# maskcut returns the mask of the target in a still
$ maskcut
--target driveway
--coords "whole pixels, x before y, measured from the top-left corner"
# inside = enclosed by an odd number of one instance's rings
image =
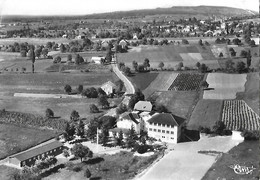
[[[190,142],[186,143],[172,144],[168,145],[168,149],[174,149],[163,157],[159,162],[155,164],[149,169],[140,177],[137,176],[135,179],[142,180],[162,180],[160,179],[167,180],[200,180],[205,174],[215,161],[218,155],[207,155],[198,153],[199,150],[208,150],[222,152],[227,152],[235,146],[239,144],[241,141],[232,140],[230,136],[225,137],[205,137],[197,142]]]

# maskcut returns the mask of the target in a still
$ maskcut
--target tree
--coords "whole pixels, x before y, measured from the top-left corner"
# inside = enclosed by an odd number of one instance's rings
[[[183,66],[183,62],[180,62],[178,65],[178,70],[182,70],[181,69],[184,65]]]
[[[68,158],[70,155],[68,150],[66,149],[64,149],[63,152],[63,156],[66,158]]]
[[[41,48],[37,48],[35,51],[35,55],[39,60],[40,55],[41,57],[42,49]]]
[[[82,163],[82,159],[85,158],[92,158],[93,156],[93,152],[86,146],[82,146],[84,145],[78,143],[74,145],[71,150],[72,154],[77,158],[80,158],[81,160]]]
[[[202,81],[200,84],[200,86],[204,88],[208,88],[209,84],[208,85],[207,81]]]
[[[208,71],[208,67],[203,63],[202,62],[200,69],[201,73],[206,73]]]
[[[123,139],[124,139],[122,130],[120,130],[119,133],[117,140],[117,145],[121,146],[123,143]]]
[[[219,135],[221,135],[225,128],[226,128],[224,122],[222,121],[217,121],[213,127],[213,132]]]
[[[163,70],[164,64],[163,62],[160,62],[158,66],[160,68],[162,69],[160,70]]]
[[[148,70],[146,69],[150,67],[149,60],[148,58],[145,58],[143,65],[146,70]]]
[[[99,135],[99,139],[100,139],[99,143],[101,143],[104,147],[106,145],[109,139],[109,136],[108,129],[103,128],[100,134]]]
[[[53,63],[55,64],[60,63],[61,63],[61,57],[60,56],[56,56],[54,59]]]
[[[89,178],[91,177],[91,174],[88,168],[87,168],[84,173],[84,177]]]
[[[130,127],[132,128],[128,131],[126,140],[126,144],[127,148],[131,148],[135,147],[136,143],[136,142],[138,139],[138,137],[135,131],[133,126]]]
[[[65,140],[68,141],[72,139],[73,139],[73,137],[75,133],[75,127],[72,123],[71,125],[67,122],[65,127],[65,131],[63,135],[64,135]]]
[[[123,67],[123,71],[128,77],[131,73],[131,69],[129,67],[125,67],[124,69]]]
[[[248,56],[248,52],[244,50],[242,50],[240,54],[240,56],[245,58],[246,57]]]
[[[116,109],[116,114],[119,115],[127,111],[127,106],[125,104],[121,103]]]
[[[81,94],[83,90],[83,85],[79,85],[77,89],[79,95],[80,94]]]
[[[105,91],[101,88],[99,87],[97,90],[98,96],[106,96],[107,95]]]
[[[251,60],[252,56],[251,55],[251,51],[249,50],[247,54],[247,67],[248,69],[251,65]]]
[[[80,65],[78,64],[82,64],[84,61],[83,57],[81,57],[78,53],[75,58],[75,64]]]
[[[189,44],[188,40],[186,39],[182,39],[182,44]]]
[[[236,68],[238,73],[242,73],[246,71],[246,66],[244,62],[241,61],[237,63],[237,67]]]
[[[79,114],[76,110],[74,110],[71,112],[70,119],[71,121],[75,121],[79,120],[80,115]]]
[[[133,61],[132,64],[134,70],[137,71],[138,65],[139,64],[135,61]]]
[[[84,134],[85,126],[82,120],[80,120],[77,127],[76,131],[76,135],[80,136],[82,139],[84,136]]]
[[[196,64],[196,66],[199,70],[201,66],[201,65],[198,61]]]
[[[63,43],[62,45],[61,43],[60,47],[60,51],[61,53],[65,53],[66,51],[66,49]]]
[[[102,108],[108,108],[109,107],[109,103],[106,96],[100,96],[98,99],[98,105],[102,106]]]
[[[209,42],[205,41],[205,45],[210,46]]]
[[[115,93],[119,94],[123,89],[124,85],[123,81],[121,80],[119,80],[115,82],[116,88]]]
[[[32,73],[34,73],[34,69],[35,57],[34,48],[32,45],[29,53],[29,56],[32,62]]]
[[[201,38],[198,43],[200,46],[204,46],[203,45]]]
[[[64,86],[64,91],[68,94],[70,94],[72,90],[71,86],[67,84]]]
[[[54,117],[54,113],[51,109],[47,108],[45,112],[45,116],[48,118],[50,118]]]
[[[72,62],[72,55],[70,54],[68,54],[67,58],[67,62]]]
[[[226,70],[229,72],[234,72],[234,62],[230,59],[226,61],[225,64]]]
[[[91,113],[99,113],[99,111],[98,107],[94,104],[90,104],[89,107]]]
[[[45,59],[48,55],[48,50],[49,49],[45,48],[42,50],[42,54]]]
[[[222,52],[220,52],[219,57],[222,58],[224,56]]]

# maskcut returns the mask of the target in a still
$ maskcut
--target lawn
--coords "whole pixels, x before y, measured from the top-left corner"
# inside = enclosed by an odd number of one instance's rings
[[[214,125],[216,121],[220,121],[222,116],[223,102],[222,100],[207,100],[201,99],[197,104],[194,110],[191,115],[190,119],[188,123],[187,128],[191,130],[199,130],[197,129],[201,126],[204,127],[212,128]]]
[[[116,180],[129,179],[133,178],[136,174],[141,172],[142,170],[146,168],[152,163],[156,160],[159,155],[157,154],[151,156],[145,157],[141,157],[133,156],[133,152],[120,151],[122,152],[112,155],[104,155],[97,157],[92,158],[94,159],[72,166],[78,166],[83,169],[79,172],[75,172],[67,169],[63,169],[58,173],[43,179],[48,180],[57,180],[72,179],[79,180],[84,179],[84,172],[87,167],[92,174],[91,179],[111,179]]]
[[[1,142],[0,151],[0,159],[4,158],[9,155],[19,152],[47,140],[53,137],[57,136],[57,131],[35,128],[24,127],[13,125],[1,123],[0,126],[0,144]]]
[[[161,104],[166,106],[169,111],[178,116],[188,119],[191,113],[197,102],[199,97],[199,93],[194,91],[195,92],[187,92],[181,91],[183,92],[175,91],[169,91],[167,92],[162,92],[156,100],[156,103]]]
[[[158,73],[135,73],[134,75],[129,78],[129,80],[133,83],[135,88],[140,88],[138,89],[143,90],[147,88],[150,84],[150,83],[154,81],[158,75]]]
[[[259,74],[258,72],[256,73],[249,73],[247,76],[247,80],[245,84],[245,92],[241,92],[237,93],[237,98],[235,99],[244,100],[258,115],[259,113]]]
[[[39,45],[46,45],[47,43],[47,42],[64,43],[68,43],[72,40],[64,38],[7,38],[5,39],[0,39],[0,44],[7,45],[14,44],[15,42],[19,43],[23,43],[27,42],[28,44]]]
[[[0,165],[0,179],[3,180],[10,180],[10,177],[14,172],[19,171],[15,168],[9,167],[8,166]]]
[[[255,180],[259,179],[259,156],[260,152],[259,147],[259,141],[246,141],[231,149],[228,153],[224,153],[218,160],[209,170],[205,175],[202,180],[215,179],[224,179],[231,180],[229,179],[244,180]],[[256,168],[253,172],[252,174],[242,175],[235,174],[234,170],[229,167],[230,166],[235,164],[239,164],[241,166],[253,167]]]

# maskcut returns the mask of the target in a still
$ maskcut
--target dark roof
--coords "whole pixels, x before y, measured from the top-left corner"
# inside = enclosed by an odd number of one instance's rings
[[[154,116],[150,119],[148,121],[149,123],[153,123],[167,125],[176,126],[180,126],[185,120],[182,118],[169,113],[160,113]]]
[[[121,119],[125,119],[134,121],[137,125],[139,122],[135,119],[139,119],[140,118],[138,114],[127,112],[125,113],[123,113],[121,117]]]
[[[29,159],[33,157],[35,157],[49,151],[57,148],[63,146],[63,143],[62,143],[58,141],[53,141],[44,145],[27,151],[17,154],[13,156],[10,157],[12,158],[16,158],[21,161],[23,161]]]

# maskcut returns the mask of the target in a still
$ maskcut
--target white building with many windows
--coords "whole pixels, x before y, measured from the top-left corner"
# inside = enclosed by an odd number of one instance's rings
[[[177,144],[181,136],[181,129],[184,122],[184,119],[181,118],[169,113],[161,113],[153,116],[148,121],[148,136],[152,137],[158,140],[160,140],[164,142],[173,143]]]

